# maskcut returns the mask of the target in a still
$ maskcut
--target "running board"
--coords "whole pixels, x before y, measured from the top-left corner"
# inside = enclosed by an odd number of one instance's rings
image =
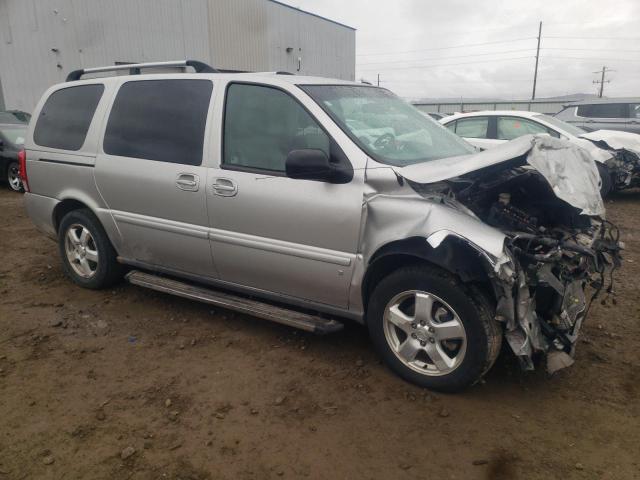
[[[251,315],[278,323],[290,326],[313,333],[322,335],[342,330],[343,324],[335,320],[322,318],[318,316],[287,309],[259,301],[216,290],[211,289],[140,271],[134,270],[125,275],[129,283],[161,292],[168,293],[185,298],[199,301],[219,307]]]

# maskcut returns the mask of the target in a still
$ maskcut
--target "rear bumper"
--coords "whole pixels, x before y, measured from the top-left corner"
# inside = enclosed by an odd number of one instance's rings
[[[59,202],[57,199],[30,193],[25,193],[24,196],[25,207],[29,216],[37,229],[52,239],[56,239],[57,234],[56,233],[53,218],[53,213],[56,206]]]

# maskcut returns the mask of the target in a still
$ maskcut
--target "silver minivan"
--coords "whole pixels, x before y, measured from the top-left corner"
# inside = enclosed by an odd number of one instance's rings
[[[600,130],[616,130],[640,134],[640,97],[634,98],[616,98],[587,100],[568,104],[554,116],[564,121],[575,125],[589,132]]]
[[[544,358],[550,371],[572,364],[578,333],[588,310],[585,287],[601,290],[611,270],[619,265],[617,229],[605,220],[597,170],[591,158],[559,139],[529,135],[482,153],[387,90],[353,82],[280,73],[220,73],[201,62],[183,61],[79,70],[45,92],[30,123],[20,167],[28,213],[37,227],[57,242],[64,270],[72,281],[86,288],[105,288],[125,278],[133,284],[235,310],[320,334],[338,331],[348,319],[366,325],[377,350],[389,367],[406,380],[425,387],[454,392],[478,381],[495,362],[504,338],[525,369],[533,369],[537,358]],[[86,75],[125,68],[151,73],[156,68],[182,68],[182,73],[155,73],[82,79]]]

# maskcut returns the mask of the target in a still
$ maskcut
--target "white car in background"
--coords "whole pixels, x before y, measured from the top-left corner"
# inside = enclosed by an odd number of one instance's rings
[[[595,161],[602,178],[601,192],[604,197],[613,189],[617,190],[640,185],[640,135],[626,132],[602,130],[589,133],[579,127],[541,113],[526,111],[480,111],[468,113],[459,113],[443,118],[440,122],[473,145],[482,149],[488,149],[528,134],[545,134],[566,140],[589,151]]]

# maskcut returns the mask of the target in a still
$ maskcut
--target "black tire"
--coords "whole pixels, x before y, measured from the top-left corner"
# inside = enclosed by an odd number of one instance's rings
[[[8,188],[13,191],[21,193],[25,191],[21,181],[20,180],[16,188],[12,183],[12,179],[15,178],[16,173],[19,171],[19,166],[18,162],[10,162],[7,166],[6,173],[5,171],[5,176]]]
[[[369,301],[367,313],[367,321],[374,346],[384,361],[394,372],[407,381],[421,387],[447,392],[456,392],[475,384],[492,366],[500,351],[502,340],[502,329],[494,317],[494,312],[487,299],[479,290],[466,285],[447,272],[437,268],[424,265],[402,268],[392,273],[380,281],[374,289]],[[404,364],[395,354],[385,335],[384,318],[385,311],[390,301],[398,295],[413,290],[424,291],[437,296],[454,309],[463,325],[466,335],[466,352],[460,364],[452,372],[439,376],[432,376],[421,373]]]
[[[596,163],[597,168],[600,175],[601,181],[600,194],[603,199],[607,197],[611,193],[613,185],[612,176],[611,178],[611,173],[606,165],[600,163]]]
[[[124,272],[124,267],[117,262],[117,254],[101,224],[90,209],[80,209],[69,212],[63,217],[58,230],[58,244],[64,270],[67,276],[75,283],[85,288],[92,289],[101,289],[110,287],[121,280]],[[65,244],[67,234],[72,225],[80,225],[89,231],[93,240],[93,244],[98,253],[95,271],[90,278],[84,278],[75,271],[67,256]]]

